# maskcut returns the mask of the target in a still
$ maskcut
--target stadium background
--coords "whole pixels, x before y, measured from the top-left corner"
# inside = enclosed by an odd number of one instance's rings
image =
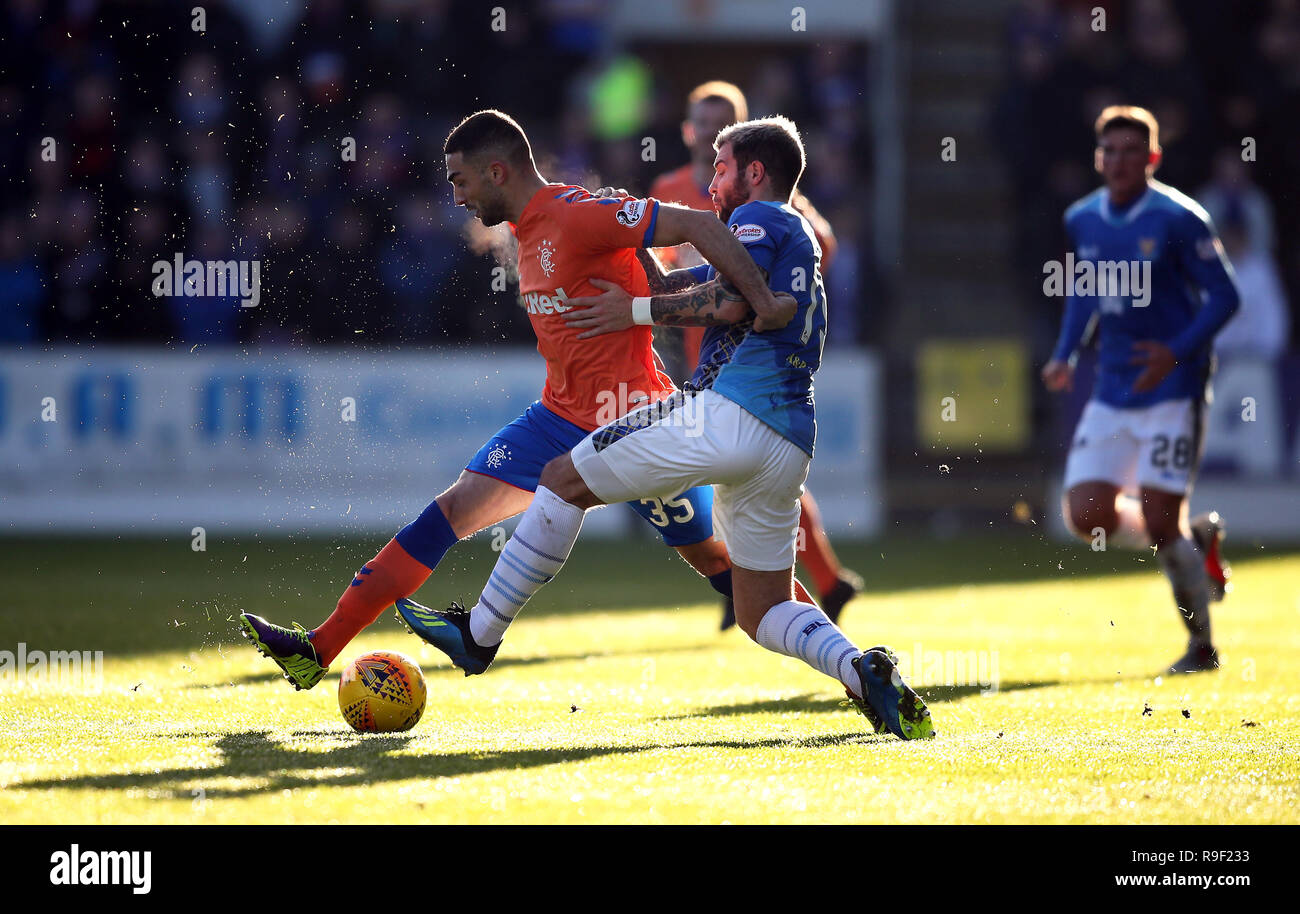
[[[1043,395],[1035,377],[1054,339],[1061,304],[1040,294],[1043,263],[1064,253],[1061,210],[1093,186],[1091,121],[1105,104],[1122,100],[1149,106],[1161,121],[1165,162],[1158,176],[1202,200],[1216,219],[1237,269],[1249,315],[1225,342],[1206,467],[1194,502],[1224,509],[1239,532],[1293,539],[1300,510],[1300,378],[1289,306],[1300,294],[1300,6],[1285,0],[1239,7],[1216,3],[925,2],[666,2],[205,2],[206,32],[192,30],[192,4],[15,1],[2,12],[5,67],[0,82],[0,525],[11,531],[368,530],[392,531],[446,484],[483,439],[536,395],[542,370],[511,288],[495,288],[487,242],[452,205],[441,172],[440,139],[463,114],[490,105],[515,113],[529,132],[547,178],[645,191],[654,176],[686,162],[679,132],[687,90],[708,78],[732,79],[747,92],[752,115],[783,112],[801,124],[811,157],[802,188],[834,226],[840,250],[826,277],[831,306],[825,371],[819,377],[820,446],[812,481],[832,530],[866,536],[899,522],[941,534],[1052,518],[1067,437],[1087,388],[1065,403]],[[232,297],[154,298],[150,265],[178,254],[199,260],[258,259],[262,300],[252,309]],[[957,398],[957,422],[940,421],[945,396]],[[1256,421],[1241,421],[1243,397],[1256,401]],[[343,161],[342,138],[356,139],[356,161]]]

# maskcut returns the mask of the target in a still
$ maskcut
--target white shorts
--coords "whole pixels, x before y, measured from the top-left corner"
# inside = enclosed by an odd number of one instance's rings
[[[1189,399],[1162,402],[1145,408],[1121,409],[1093,400],[1088,402],[1077,426],[1067,461],[1064,486],[1067,491],[1077,484],[1092,481],[1108,482],[1129,493],[1148,488],[1181,495],[1189,489],[1200,456],[1202,431],[1199,404]]]
[[[727,545],[733,564],[756,571],[779,571],[794,566],[795,538],[800,514],[799,501],[811,461],[807,454],[732,401],[709,389],[697,393],[679,392],[665,400],[633,412],[590,434],[570,452],[578,473],[597,497],[609,504],[654,497],[671,497],[696,485],[715,485],[714,518],[715,532]]]

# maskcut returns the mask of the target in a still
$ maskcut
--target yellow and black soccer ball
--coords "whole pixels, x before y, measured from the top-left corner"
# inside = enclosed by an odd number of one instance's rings
[[[389,651],[376,651],[358,657],[345,667],[340,678],[338,695],[341,712],[346,722],[359,732],[389,732],[410,730],[420,719],[426,703],[426,686],[421,670],[415,661],[400,653]]]

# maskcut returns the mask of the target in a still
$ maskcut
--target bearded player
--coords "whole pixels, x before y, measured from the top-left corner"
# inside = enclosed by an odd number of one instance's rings
[[[650,327],[636,327],[598,341],[578,340],[580,332],[563,321],[570,297],[599,291],[589,279],[608,280],[641,295],[648,294],[647,277],[634,251],[654,237],[667,244],[690,243],[706,256],[760,314],[784,314],[794,302],[778,302],[747,252],[715,216],[646,199],[594,197],[581,187],[549,183],[537,172],[529,142],[519,124],[502,112],[487,110],[469,116],[449,134],[444,147],[447,173],[457,203],[488,227],[509,221],[518,240],[520,292],[548,367],[542,398],[483,445],[457,480],[357,573],[328,619],[313,630],[281,627],[249,613],[241,614],[242,633],[281,669],[297,690],[316,685],[345,646],[387,608],[420,588],[455,542],[523,511],[532,501],[542,469],[553,457],[565,453],[601,424],[597,419],[610,393],[625,390],[651,404],[675,392],[652,350]],[[704,485],[629,504],[723,596],[731,595],[731,570],[725,547],[713,536],[712,489]]]
[[[1171,673],[1188,673],[1218,668],[1218,656],[1212,642],[1209,603],[1223,598],[1229,572],[1220,555],[1223,526],[1217,512],[1186,521],[1187,499],[1201,454],[1214,337],[1237,309],[1239,299],[1230,265],[1205,211],[1196,202],[1152,178],[1161,158],[1156,119],[1142,107],[1112,106],[1097,119],[1095,165],[1105,185],[1069,207],[1064,218],[1077,263],[1101,271],[1127,266],[1130,288],[1069,295],[1058,345],[1041,375],[1049,391],[1072,387],[1075,354],[1091,324],[1097,326],[1099,361],[1092,396],[1079,421],[1066,465],[1064,511],[1068,525],[1084,540],[1095,540],[1097,530],[1105,531],[1106,541],[1126,548],[1155,550],[1189,637],[1186,653],[1169,667]]]
[[[681,125],[682,139],[691,155],[691,162],[654,180],[648,195],[662,201],[678,203],[695,209],[713,211],[715,207],[708,190],[714,174],[714,140],[725,127],[748,118],[747,101],[742,91],[732,83],[716,80],[698,85],[688,96],[687,116]],[[801,498],[799,560],[810,574],[823,611],[837,623],[844,607],[863,587],[861,576],[841,565],[822,524],[819,510],[811,493],[805,490]],[[797,188],[789,202],[808,221],[821,248],[821,269],[825,271],[835,255],[836,243],[831,226]],[[703,263],[697,251],[689,246],[661,248],[656,255],[666,268],[685,269]],[[681,330],[687,371],[692,372],[699,366],[704,327],[682,326]],[[655,283],[661,271],[650,251],[639,251],[654,293],[666,291]],[[729,599],[725,602],[721,629],[726,630],[735,624],[734,605]]]
[[[616,283],[598,282],[601,294],[582,298],[589,311],[565,316],[587,336],[652,323],[704,322],[719,331],[706,339],[705,358],[695,384],[593,432],[545,467],[535,497],[503,551],[477,603],[469,611],[456,604],[437,611],[399,599],[398,616],[412,632],[442,651],[468,674],[484,672],[495,658],[507,630],[526,602],[560,571],[576,540],[586,509],[711,483],[716,489],[716,518],[732,555],[737,624],[763,648],[799,659],[841,684],[875,730],[907,739],[930,738],[935,732],[924,702],[901,678],[888,648],[858,649],[818,607],[793,596],[793,569],[800,494],[813,452],[816,430],[812,383],[825,341],[827,305],[818,267],[820,251],[807,222],[789,203],[806,159],[795,124],[779,117],[735,124],[719,134],[711,189],[720,213],[776,289],[796,304],[794,313],[772,314],[758,307],[748,320],[742,300],[718,279],[710,251],[700,250],[713,265],[671,273],[673,281],[710,280],[675,295],[635,296]],[[675,237],[653,229],[644,244],[672,244]]]

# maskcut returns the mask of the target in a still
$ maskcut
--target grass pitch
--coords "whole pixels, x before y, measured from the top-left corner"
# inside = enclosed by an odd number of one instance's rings
[[[1300,821],[1300,627],[1300,553],[1229,542],[1237,587],[1213,617],[1224,668],[1194,677],[1155,677],[1185,644],[1166,584],[1151,558],[1046,542],[1027,532],[947,541],[895,539],[840,547],[843,559],[868,577],[870,590],[847,609],[842,626],[859,645],[892,644],[930,705],[940,737],[921,744],[870,735],[833,683],[798,662],[765,652],[735,630],[721,636],[712,592],[666,550],[647,541],[582,542],[566,570],[524,611],[488,675],[467,679],[385,616],[344,654],[395,648],[421,660],[430,690],[425,717],[409,734],[353,734],[337,713],[335,672],[312,692],[296,693],[237,636],[233,618],[241,609],[314,626],[379,541],[210,539],[207,552],[193,553],[187,540],[6,540],[1,561],[9,593],[0,614],[0,650],[103,650],[103,683],[0,680],[0,823],[856,823],[1276,823]],[[495,556],[483,537],[458,546],[418,598],[433,605],[475,595]]]

